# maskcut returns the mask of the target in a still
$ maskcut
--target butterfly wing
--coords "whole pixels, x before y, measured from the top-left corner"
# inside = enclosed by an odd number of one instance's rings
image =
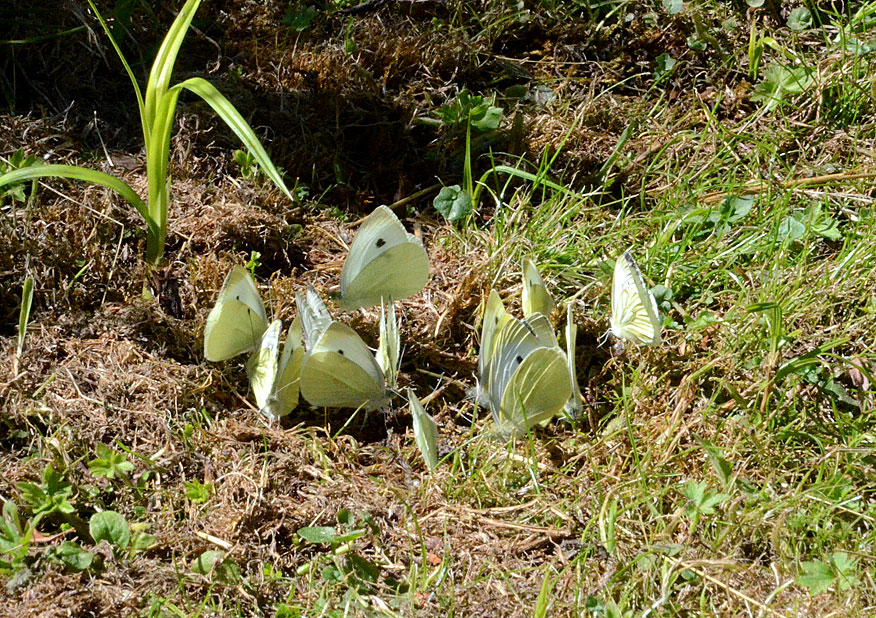
[[[412,389],[408,388],[407,393],[409,401],[410,412],[412,417],[415,440],[423,458],[430,470],[434,470],[438,464],[438,434],[437,425],[432,417],[426,413],[419,399],[414,393]]]
[[[340,305],[349,310],[378,305],[382,300],[407,298],[419,292],[427,283],[429,267],[428,257],[422,244],[416,236],[408,233],[393,212],[385,206],[380,206],[366,218],[355,238],[342,268],[340,284]]]
[[[247,362],[246,369],[253,395],[256,402],[260,409],[267,404],[272,394],[278,373],[279,340],[282,324],[280,320],[274,320],[265,331],[261,338],[259,345]]]
[[[296,303],[300,320],[300,325],[306,350],[312,349],[332,322],[332,318],[326,306],[313,286],[309,284],[304,292],[300,291],[296,294]]]
[[[384,374],[386,381],[390,388],[396,388],[400,355],[400,336],[393,303],[390,302],[388,310],[381,304],[380,332],[378,349],[376,355],[376,359]]]
[[[288,414],[298,405],[301,368],[305,353],[302,343],[302,332],[300,316],[295,318],[287,333],[286,339],[278,365],[276,379],[273,385],[271,395],[266,403],[260,408],[260,412],[272,421]]]
[[[651,346],[658,345],[661,340],[661,325],[656,301],[646,286],[640,271],[632,255],[627,251],[616,260],[612,289],[612,299],[611,332],[617,338]]]
[[[496,335],[507,323],[513,319],[505,310],[501,299],[495,290],[491,290],[488,298],[483,316],[478,364],[478,383],[474,393],[479,405],[488,406],[487,386],[489,375],[489,368],[493,356]]]
[[[300,384],[301,394],[310,404],[320,407],[356,407],[364,406],[369,410],[385,405],[386,393],[383,372],[368,348],[358,335],[350,327],[338,322],[332,322],[312,349],[307,352],[302,363]]]
[[[546,314],[537,313],[530,316],[523,321],[527,323],[540,346],[559,348],[559,344],[549,319]]]
[[[511,318],[495,336],[493,346],[494,354],[490,364],[485,389],[488,396],[490,408],[498,425],[503,426],[501,406],[505,389],[517,370],[528,356],[537,349],[544,347],[540,344],[532,327],[525,321],[521,321]]]
[[[537,313],[547,316],[549,318],[554,309],[554,302],[547,290],[543,280],[534,264],[530,259],[525,259],[523,266],[523,279],[522,308],[524,317],[527,318]]]
[[[204,335],[204,353],[208,361],[221,361],[255,349],[268,325],[265,309],[258,292],[248,272],[238,264],[232,268],[225,280],[217,298],[216,304],[208,315]]]
[[[499,419],[497,423],[503,431],[516,435],[525,433],[537,424],[545,423],[561,411],[569,400],[572,391],[565,354],[560,349],[542,347],[531,352],[516,369],[507,384],[502,395]]]
[[[577,418],[583,409],[583,398],[577,381],[576,362],[576,349],[577,327],[574,321],[572,313],[571,303],[567,308],[565,332],[567,366],[571,384],[572,393],[564,409],[573,418]]]

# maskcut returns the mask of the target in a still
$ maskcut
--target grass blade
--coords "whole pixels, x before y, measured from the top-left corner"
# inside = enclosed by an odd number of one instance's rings
[[[202,78],[195,77],[187,80],[173,87],[176,88],[185,88],[196,94],[209,104],[213,109],[242,142],[254,157],[265,174],[292,200],[294,199],[282,179],[281,175],[274,165],[252,129],[233,105],[213,85]]]
[[[32,278],[27,278],[23,284],[19,318],[19,325],[17,341],[16,355],[19,356],[22,352],[32,305],[34,283]]]

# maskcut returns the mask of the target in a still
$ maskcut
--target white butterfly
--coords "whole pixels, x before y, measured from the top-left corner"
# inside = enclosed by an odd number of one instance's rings
[[[279,342],[282,325],[281,320],[275,320],[268,325],[263,303],[249,273],[243,267],[235,265],[226,277],[216,302],[207,319],[204,338],[205,355],[208,360],[215,361],[225,360],[242,353],[255,350],[247,362],[246,367],[254,397],[261,413],[273,421],[289,413],[298,403],[298,385],[300,368],[304,353],[301,347],[301,331],[300,320],[296,319],[290,328],[281,354]]]
[[[310,404],[318,407],[359,408],[370,410],[384,406],[388,401],[383,370],[359,335],[348,326],[339,322],[332,321],[324,304],[314,289],[310,286],[305,293],[299,293],[296,298],[304,329],[304,337],[308,346],[301,366],[300,393]]]
[[[486,383],[489,373],[489,366],[493,356],[495,339],[496,335],[507,323],[513,319],[505,310],[501,299],[496,290],[491,290],[488,298],[483,317],[480,344],[480,352],[478,362],[478,381],[474,395],[478,404],[484,407],[489,407],[489,401],[486,389]]]
[[[409,387],[407,391],[410,412],[412,417],[415,440],[423,458],[430,470],[434,470],[438,464],[438,434],[437,425],[432,417],[426,413],[419,399]]]
[[[393,304],[390,301],[388,311],[382,303],[381,306],[379,343],[376,355],[376,359],[384,374],[388,385],[390,389],[396,389],[399,363],[400,359],[400,334]]]
[[[630,252],[626,251],[616,260],[614,272],[611,299],[612,312],[610,320],[611,332],[617,339],[630,341],[639,344],[654,346],[661,342],[661,324],[656,300],[646,286],[640,271]]]
[[[577,327],[574,321],[572,313],[572,307],[570,303],[567,308],[565,331],[566,353],[569,375],[571,380],[572,394],[564,408],[568,415],[572,418],[577,418],[583,409],[583,398],[577,381],[576,362],[576,349]]]
[[[482,338],[481,358],[486,372],[479,373],[480,400],[486,399],[497,425],[502,432],[515,435],[523,434],[537,424],[546,423],[558,413],[570,399],[572,391],[566,356],[560,348],[547,317],[538,313],[522,321],[515,319],[494,307],[487,317],[491,319],[491,333]],[[491,303],[488,299],[488,310]]]
[[[363,222],[358,233],[353,241],[341,272],[339,304],[347,310],[351,310],[379,305],[383,299],[403,299],[418,293],[427,283],[429,271],[429,260],[421,241],[415,236],[407,232],[392,210],[385,206],[378,206]]]
[[[258,348],[248,361],[246,367],[254,397],[261,413],[272,422],[288,414],[297,406],[299,398],[299,381],[304,352],[301,342],[301,320],[296,317],[289,329],[281,355],[279,351],[279,340],[282,324],[280,320],[274,320],[263,334]]]
[[[265,309],[259,294],[247,270],[236,264],[227,276],[220,291],[215,305],[208,316],[204,334],[204,351],[206,359],[214,362],[229,359],[239,354],[251,351],[258,345],[268,325]]]
[[[526,259],[523,264],[523,276],[522,309],[525,319],[536,313],[541,313],[549,318],[554,309],[554,302],[547,290],[543,280],[534,264],[530,259]]]

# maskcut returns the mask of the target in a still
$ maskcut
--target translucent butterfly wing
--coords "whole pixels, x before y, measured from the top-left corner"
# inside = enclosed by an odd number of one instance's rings
[[[485,387],[492,412],[499,423],[501,404],[506,387],[519,367],[529,355],[537,349],[544,347],[538,340],[535,333],[529,324],[512,318],[498,333],[494,339],[494,355],[491,361]]]
[[[422,290],[428,281],[429,263],[425,249],[417,237],[408,233],[393,212],[385,206],[380,206],[365,219],[351,246],[342,268],[340,284],[340,304],[349,310],[378,305],[382,300],[407,298]]]
[[[543,280],[538,270],[530,259],[526,259],[523,264],[523,277],[522,308],[524,317],[527,318],[538,313],[549,317],[553,311],[554,307],[554,303],[552,298],[548,292]]]
[[[486,393],[489,374],[489,369],[495,348],[496,334],[508,323],[514,319],[505,310],[500,297],[495,290],[491,290],[486,305],[483,318],[481,334],[481,342],[478,363],[478,384],[476,396],[480,405],[487,405],[488,397]]]
[[[300,384],[301,394],[310,404],[320,407],[347,407],[373,409],[386,404],[386,393],[383,372],[368,348],[358,335],[350,327],[338,322],[332,322],[312,349],[307,352],[302,363]]]
[[[390,302],[388,308],[381,304],[380,332],[378,349],[376,353],[376,359],[382,370],[390,388],[395,389],[397,385],[397,379],[400,356],[400,335],[393,304]]]
[[[216,304],[208,315],[204,335],[204,356],[211,361],[221,361],[255,349],[268,325],[265,309],[258,292],[248,272],[240,266],[234,266],[227,276],[217,298]]]
[[[432,417],[426,413],[419,399],[414,393],[412,389],[407,388],[410,412],[412,417],[415,440],[419,450],[423,458],[430,470],[434,470],[438,464],[438,432],[437,425]]]
[[[627,251],[616,260],[613,281],[611,303],[612,307],[611,322],[611,332],[617,338],[651,346],[658,345],[661,340],[661,325],[656,301],[646,286],[640,271],[632,255]]]
[[[576,362],[576,349],[577,327],[574,321],[571,304],[567,308],[565,331],[566,351],[566,355],[569,377],[570,377],[572,393],[565,407],[565,411],[573,418],[577,418],[583,409],[583,398],[577,381]]]
[[[265,331],[255,351],[247,362],[246,369],[254,399],[259,408],[263,408],[267,403],[273,391],[278,372],[279,341],[282,325],[281,320],[274,320]]]
[[[497,424],[503,431],[518,435],[524,433],[536,425],[545,423],[558,414],[568,402],[572,391],[565,354],[560,349],[542,347],[531,352],[516,369],[504,389]]]
[[[301,367],[305,353],[302,343],[302,333],[300,317],[296,317],[289,329],[286,338],[277,368],[277,376],[267,402],[260,408],[260,412],[272,421],[288,414],[298,405]]]
[[[528,317],[524,320],[540,345],[546,347],[554,347],[559,349],[559,344],[549,319],[546,314],[537,313]]]
[[[300,320],[300,325],[306,351],[312,349],[332,322],[331,316],[326,306],[313,286],[309,284],[304,292],[300,291],[296,294],[296,303]]]

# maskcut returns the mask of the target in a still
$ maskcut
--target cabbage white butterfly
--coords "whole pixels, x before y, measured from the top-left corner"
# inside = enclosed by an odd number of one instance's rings
[[[550,318],[554,308],[554,302],[547,290],[543,280],[534,264],[530,259],[526,259],[523,264],[523,276],[522,309],[525,319],[536,313],[540,313]]]
[[[646,286],[640,270],[630,252],[626,251],[616,260],[614,272],[611,299],[612,311],[610,321],[611,332],[617,339],[630,341],[639,344],[654,346],[661,342],[661,324],[656,300]]]
[[[204,335],[204,353],[208,361],[221,361],[255,349],[268,326],[267,317],[263,303],[248,271],[239,265],[235,265],[226,277],[220,291],[215,305],[208,315]]]
[[[569,375],[571,380],[572,394],[564,408],[571,418],[577,418],[583,409],[582,396],[577,380],[576,363],[575,359],[576,355],[576,348],[577,326],[574,321],[572,313],[572,307],[570,303],[567,308],[565,331],[566,353]]]
[[[571,397],[572,391],[566,356],[560,348],[547,316],[536,314],[522,321],[513,318],[505,313],[497,294],[498,308],[491,292],[486,313],[479,366],[487,372],[479,372],[479,401],[486,400],[496,423],[503,432],[518,435],[524,433],[535,425],[547,422],[561,410]]]
[[[489,402],[486,390],[486,383],[489,373],[489,367],[494,351],[494,340],[497,334],[507,323],[513,319],[505,310],[501,299],[495,289],[490,292],[485,309],[482,324],[480,343],[480,352],[478,362],[478,383],[475,389],[475,398],[479,405],[488,407]]]
[[[393,389],[397,388],[397,380],[400,357],[400,334],[393,304],[390,302],[388,310],[381,303],[380,329],[378,349],[376,353],[376,359],[384,374],[389,388]]]
[[[382,369],[369,349],[356,332],[346,325],[331,320],[321,300],[315,290],[310,287],[305,294],[299,292],[297,299],[306,341],[308,346],[301,365],[300,393],[310,404],[319,407],[363,407],[367,410],[379,408],[387,404],[385,377]]]
[[[432,417],[426,413],[422,404],[411,388],[407,388],[410,412],[412,417],[415,440],[423,458],[430,470],[434,470],[438,464],[438,434],[437,425]]]
[[[408,233],[394,213],[387,206],[379,206],[365,219],[352,243],[342,268],[340,282],[339,304],[347,310],[370,307],[380,304],[383,299],[404,299],[417,293],[425,287],[429,272],[429,260],[421,241],[414,235]]]
[[[252,391],[260,412],[272,422],[292,411],[298,405],[300,370],[304,355],[304,350],[301,344],[301,320],[297,316],[288,330],[282,353],[279,353],[279,340],[282,324],[280,320],[274,320],[268,327],[261,339],[259,346],[247,362],[246,368]]]

